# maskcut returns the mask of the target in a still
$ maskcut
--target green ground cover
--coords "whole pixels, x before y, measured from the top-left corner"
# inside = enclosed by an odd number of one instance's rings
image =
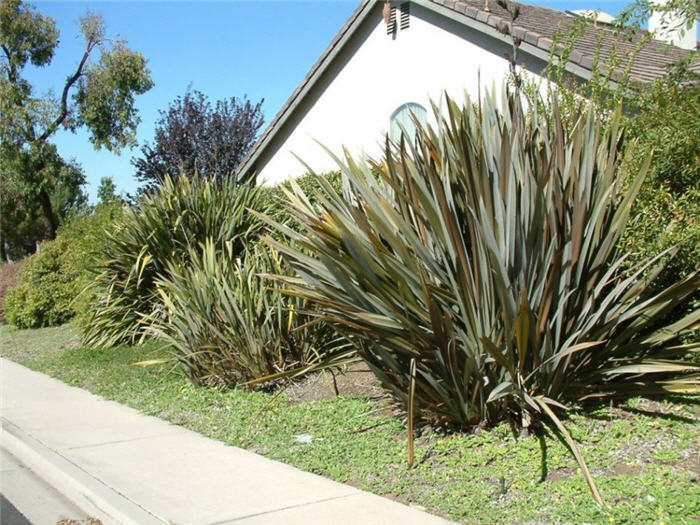
[[[144,359],[169,358],[168,349],[155,344],[106,350],[80,348],[77,330],[68,324],[60,327],[29,330],[0,326],[0,347],[2,356],[72,384],[217,439],[381,495],[388,496],[465,523],[696,523],[700,516],[700,431],[700,398],[692,397],[657,400],[637,398],[615,407],[605,406],[576,413],[567,425],[579,443],[607,504],[602,510],[596,508],[574,459],[553,436],[541,442],[534,437],[515,440],[506,425],[462,434],[434,428],[423,429],[416,443],[416,467],[409,471],[406,467],[406,432],[404,422],[382,402],[366,396],[340,396],[304,402],[288,394],[193,388],[173,362],[142,368],[131,365]],[[316,383],[327,388],[325,379]],[[544,467],[546,481],[540,482]]]

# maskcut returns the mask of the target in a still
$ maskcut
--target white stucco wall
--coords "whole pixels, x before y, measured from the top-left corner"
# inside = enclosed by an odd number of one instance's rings
[[[270,143],[256,163],[258,180],[266,184],[273,184],[308,171],[293,154],[302,159],[317,173],[337,169],[337,165],[316,141],[317,140],[336,153],[340,153],[344,144],[355,155],[379,156],[384,135],[389,128],[389,117],[399,105],[408,102],[416,102],[424,106],[431,116],[430,100],[439,101],[443,92],[462,102],[465,91],[476,96],[479,87],[501,86],[508,72],[508,63],[504,56],[509,47],[505,44],[437,14],[412,4],[410,28],[396,31],[394,39],[388,34],[379,9],[375,9],[315,87],[278,135],[275,143]],[[535,71],[539,66],[534,61]]]
[[[681,12],[667,12],[660,9],[653,9],[650,14],[648,24],[648,28],[650,32],[654,33],[655,38],[672,44],[683,49],[692,50],[696,49],[697,43],[697,19],[692,23],[691,27],[688,27],[685,18]],[[669,0],[657,0],[651,3],[652,7],[656,6],[661,7],[669,4]]]

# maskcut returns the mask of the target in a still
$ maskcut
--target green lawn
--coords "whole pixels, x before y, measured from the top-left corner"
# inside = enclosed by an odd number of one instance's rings
[[[3,356],[95,393],[197,431],[208,436],[381,495],[385,495],[465,523],[697,523],[700,518],[700,431],[700,398],[634,399],[619,407],[601,407],[573,416],[567,424],[581,447],[606,502],[606,509],[596,509],[573,458],[555,438],[546,438],[544,450],[538,438],[514,439],[506,426],[469,433],[450,433],[440,429],[424,429],[416,444],[417,467],[407,470],[405,424],[368,398],[341,396],[319,401],[293,402],[284,394],[192,388],[173,362],[144,368],[132,366],[135,361],[169,357],[167,350],[151,343],[139,348],[121,348],[108,351],[80,348],[74,328],[68,325],[56,328],[20,331],[6,326],[0,326],[0,348]],[[303,433],[313,437],[309,444],[295,438]],[[548,473],[545,482],[539,481],[544,467]]]

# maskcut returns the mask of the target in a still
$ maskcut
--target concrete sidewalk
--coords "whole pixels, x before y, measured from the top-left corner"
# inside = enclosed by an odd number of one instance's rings
[[[439,524],[447,521],[409,507],[206,438],[198,434],[70,386],[4,359],[0,359],[2,433],[0,442],[8,451],[90,515],[99,518],[105,523],[144,525],[170,523],[181,525],[232,524],[383,524]]]

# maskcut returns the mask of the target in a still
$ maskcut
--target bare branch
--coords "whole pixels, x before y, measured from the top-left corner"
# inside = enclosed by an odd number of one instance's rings
[[[11,54],[8,48],[4,44],[1,47],[7,59],[8,67],[8,78],[9,82],[14,83],[17,81],[17,73],[16,68],[12,62],[11,58]]]
[[[74,74],[67,80],[62,93],[61,102],[61,109],[59,114],[54,120],[39,137],[37,141],[41,143],[45,142],[58,128],[65,120],[69,113],[68,106],[68,95],[70,90],[75,83],[82,76],[84,67],[92,51],[98,42],[92,39],[88,40],[84,54]]]

